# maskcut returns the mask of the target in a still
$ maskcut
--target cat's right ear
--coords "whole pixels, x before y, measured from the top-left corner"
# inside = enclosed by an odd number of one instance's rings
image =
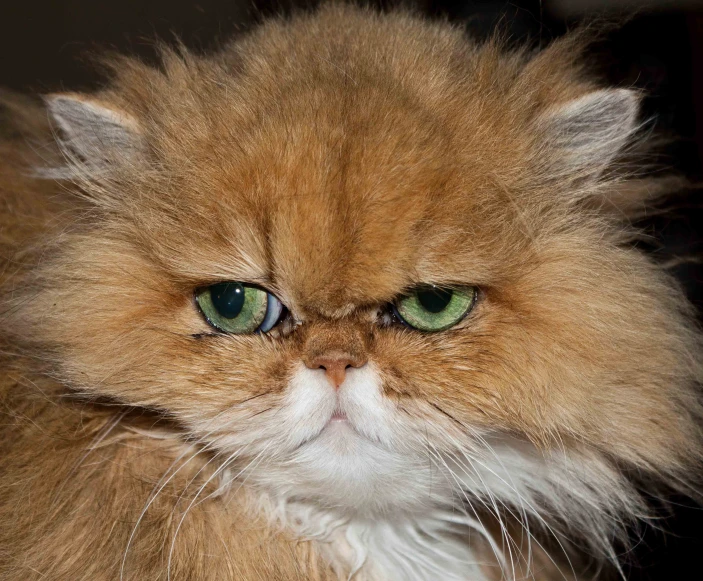
[[[142,132],[136,119],[127,113],[99,100],[72,93],[52,94],[45,97],[46,106],[54,128],[56,138],[62,150],[70,161],[95,169],[108,169],[114,163],[131,159],[143,149],[143,141]]]

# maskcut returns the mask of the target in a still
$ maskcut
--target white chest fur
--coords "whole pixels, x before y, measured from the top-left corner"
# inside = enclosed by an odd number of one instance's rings
[[[323,556],[341,576],[356,581],[486,581],[486,577],[468,543],[469,523],[451,513],[441,511],[418,518],[398,520],[368,519],[344,519],[331,512],[327,512],[303,504],[293,503],[284,508],[287,524],[300,537],[314,540]]]

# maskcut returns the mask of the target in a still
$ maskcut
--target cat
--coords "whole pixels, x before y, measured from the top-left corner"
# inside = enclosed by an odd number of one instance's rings
[[[100,92],[51,94],[42,103],[3,93],[0,150],[0,246],[2,250],[2,432],[0,448],[0,579],[16,580],[261,580],[450,581],[602,579],[617,575],[629,528],[649,515],[644,492],[694,489],[701,460],[701,339],[691,307],[673,278],[630,243],[639,235],[629,222],[667,191],[666,181],[646,178],[646,138],[635,89],[602,87],[579,61],[585,37],[575,32],[537,52],[506,47],[499,39],[476,43],[457,27],[399,11],[385,13],[331,3],[309,13],[271,20],[208,56],[165,48],[158,68],[124,56],[105,61],[112,79]]]

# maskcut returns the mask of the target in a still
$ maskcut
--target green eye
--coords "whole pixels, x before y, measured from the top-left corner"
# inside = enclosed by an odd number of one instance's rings
[[[236,334],[246,334],[269,331],[279,320],[283,311],[283,307],[279,300],[273,295],[260,288],[237,282],[223,282],[199,289],[196,294],[197,304],[209,323],[221,331]]]
[[[433,286],[425,286],[414,291],[401,299],[394,305],[395,311],[399,318],[408,325],[419,330],[433,332],[449,329],[458,323],[468,314],[475,304],[477,292],[476,287],[468,287],[453,289],[440,288]]]

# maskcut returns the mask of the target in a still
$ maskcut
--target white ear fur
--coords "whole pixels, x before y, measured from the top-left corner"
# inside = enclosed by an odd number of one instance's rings
[[[639,95],[634,91],[623,89],[606,89],[593,92],[554,108],[541,119],[547,123],[551,143],[561,152],[561,163],[565,164],[565,170],[573,175],[595,177],[605,170],[623,150],[639,127],[637,120],[639,111]]]
[[[97,101],[73,94],[56,94],[45,97],[49,114],[57,129],[57,139],[64,153],[73,161],[77,161],[95,168],[107,166],[112,162],[134,156],[141,148],[141,133],[137,121],[128,114]]]

